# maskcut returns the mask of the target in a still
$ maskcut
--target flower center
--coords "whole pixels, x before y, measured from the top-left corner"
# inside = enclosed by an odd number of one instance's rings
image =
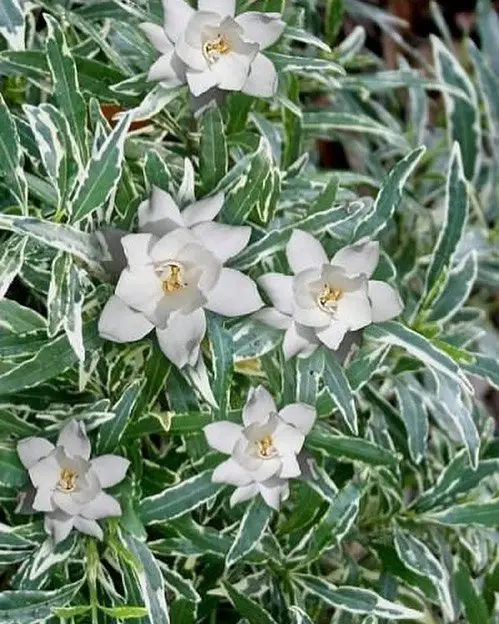
[[[272,438],[269,434],[257,443],[259,455],[263,458],[268,458],[273,456],[276,452],[273,442]]]
[[[76,486],[76,482],[79,475],[74,471],[68,468],[63,468],[60,473],[60,477],[58,482],[59,488],[66,492],[70,492],[74,490]]]
[[[184,289],[187,285],[184,281],[182,268],[176,264],[170,263],[166,265],[166,269],[161,276],[163,292],[167,295],[174,294]]]
[[[324,287],[319,296],[318,299],[319,306],[323,309],[328,312],[336,310],[338,301],[340,300],[343,294],[343,290],[339,288],[334,287],[329,284],[325,284]]]
[[[226,54],[230,51],[230,47],[229,42],[225,39],[223,35],[219,34],[216,38],[209,40],[204,43],[203,50],[205,56],[210,63],[216,62],[221,56]]]

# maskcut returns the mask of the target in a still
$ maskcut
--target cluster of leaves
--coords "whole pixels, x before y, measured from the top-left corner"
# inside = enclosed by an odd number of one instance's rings
[[[3,96],[0,100],[0,494],[2,521],[0,525],[0,622],[113,622],[131,619],[142,623],[247,622],[251,624],[372,623],[393,619],[479,623],[494,622],[498,586],[497,551],[499,446],[475,376],[499,388],[499,339],[490,322],[499,275],[497,238],[499,149],[499,22],[488,0],[478,1],[481,50],[470,40],[456,47],[441,20],[442,36],[432,38],[433,57],[422,75],[401,58],[399,69],[389,71],[365,46],[365,31],[359,26],[343,41],[336,41],[345,12],[373,21],[394,37],[397,20],[359,0],[295,3],[276,0],[238,1],[240,8],[284,11],[287,30],[269,54],[279,71],[279,93],[268,103],[238,93],[194,119],[185,88],[168,91],[147,82],[146,74],[157,55],[137,26],[141,21],[162,21],[160,0],[35,0],[3,0],[0,9],[0,74]],[[330,252],[366,237],[379,238],[384,252],[375,277],[398,286],[406,307],[401,319],[369,327],[343,369],[328,351],[284,363],[280,347],[281,334],[250,319],[227,322],[210,315],[204,351],[218,408],[208,406],[181,372],[167,362],[152,338],[128,345],[104,344],[96,329],[97,318],[113,288],[111,262],[99,232],[103,227],[134,229],[138,205],[155,185],[185,200],[223,189],[227,195],[221,218],[231,224],[253,223],[253,241],[231,264],[255,276],[285,268],[284,248],[294,227],[317,235]],[[15,515],[16,496],[27,480],[14,448],[19,438],[57,430],[69,416],[84,420],[98,454],[117,451],[132,461],[127,479],[115,489],[124,510],[120,521],[108,521],[102,545],[74,534],[55,548],[46,538],[40,518]],[[216,419],[238,420],[249,387],[263,382],[282,405],[299,400],[316,406],[320,419],[307,440],[312,477],[293,484],[290,498],[277,515],[258,500],[230,510],[227,491],[210,477],[221,456],[209,451],[201,428]],[[335,140],[355,170],[321,170],[315,165],[317,139]]]

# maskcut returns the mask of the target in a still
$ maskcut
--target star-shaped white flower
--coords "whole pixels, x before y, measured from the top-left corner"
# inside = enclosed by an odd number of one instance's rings
[[[73,528],[102,540],[103,533],[96,520],[121,515],[121,509],[117,500],[105,492],[103,488],[111,487],[123,480],[130,462],[126,459],[116,455],[108,454],[90,460],[91,447],[82,422],[71,420],[61,431],[55,445],[43,438],[31,437],[21,440],[18,444],[17,449],[21,461],[28,471],[32,486],[27,509],[25,497],[21,502],[24,513],[38,511],[45,512],[45,530],[57,543],[65,539]]]
[[[312,406],[302,403],[289,404],[278,412],[274,399],[265,388],[261,386],[251,390],[242,412],[243,426],[227,421],[214,422],[206,426],[204,430],[209,446],[221,452],[232,456],[216,468],[212,480],[237,486],[230,500],[231,505],[247,500],[260,493],[268,505],[275,509],[279,508],[280,502],[286,499],[289,494],[288,480],[300,476],[301,472],[297,457],[301,450],[306,436],[312,428],[316,418],[316,411]]]
[[[382,322],[395,317],[402,311],[403,305],[397,290],[384,282],[370,279],[379,261],[379,244],[370,240],[340,249],[329,262],[321,243],[311,235],[301,230],[294,230],[286,249],[286,255],[294,276],[271,273],[262,276],[259,282],[270,298],[274,307],[261,310],[255,316],[264,323],[286,331],[283,347],[286,360],[296,355],[307,357],[322,343],[331,350],[337,350],[347,332],[361,329],[374,322]]]
[[[247,226],[234,226],[212,222],[223,206],[224,193],[192,203],[181,212],[169,193],[155,188],[149,201],[144,202],[139,209],[139,227],[142,233],[125,235],[121,241],[128,265],[121,273],[114,296],[107,302],[99,321],[99,332],[104,338],[117,342],[127,342],[141,339],[155,327],[160,347],[167,357],[180,369],[189,364],[194,367],[198,361],[201,342],[206,332],[206,321],[204,308],[227,317],[239,316],[255,312],[263,305],[255,283],[243,273],[223,266],[227,260],[241,251],[248,243],[252,229]]]
[[[159,80],[169,88],[188,83],[191,93],[197,97],[214,88],[229,91],[239,91],[259,97],[269,97],[275,94],[277,86],[277,75],[274,65],[261,51],[275,43],[286,27],[279,13],[245,12],[235,17],[235,0],[199,0],[197,12],[183,0],[163,0],[164,16],[164,28],[152,23],[143,23],[141,28],[161,55],[150,69],[149,80]]]

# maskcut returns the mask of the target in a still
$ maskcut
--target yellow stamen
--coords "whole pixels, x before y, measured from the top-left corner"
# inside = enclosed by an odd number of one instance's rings
[[[61,489],[67,492],[70,492],[74,490],[76,486],[76,481],[78,477],[77,473],[72,470],[68,468],[63,468],[60,473],[60,476],[58,484]]]
[[[171,264],[167,266],[169,273],[167,278],[163,280],[162,288],[165,294],[170,294],[175,293],[183,289],[185,285],[181,278],[181,268],[176,265]]]
[[[343,294],[343,289],[335,288],[328,284],[324,284],[324,288],[319,297],[319,303],[322,307],[329,308],[334,307],[341,298]]]
[[[266,458],[272,456],[275,450],[273,445],[273,441],[271,436],[267,436],[258,442],[258,447],[259,453],[261,457]]]
[[[227,40],[223,36],[219,34],[215,39],[205,42],[203,49],[205,55],[209,61],[215,61],[222,55],[227,54],[230,50],[230,46]]]

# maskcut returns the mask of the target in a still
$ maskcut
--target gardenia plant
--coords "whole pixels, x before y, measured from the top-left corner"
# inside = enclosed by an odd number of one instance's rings
[[[238,91],[258,97],[271,97],[277,90],[277,74],[273,63],[261,52],[278,40],[286,26],[279,13],[245,12],[235,17],[235,0],[199,0],[197,12],[183,0],[163,0],[164,14],[164,28],[152,23],[143,23],[141,28],[161,55],[149,71],[149,79],[160,81],[164,86],[173,87],[187,83],[192,94],[197,97],[214,88],[226,91]]]
[[[29,490],[21,495],[19,510],[24,513],[45,512],[44,528],[47,533],[52,536],[56,544],[64,540],[73,528],[102,540],[103,532],[96,520],[121,516],[121,507],[116,499],[103,490],[113,486],[124,480],[130,461],[113,453],[90,459],[91,447],[82,421],[72,420],[61,429],[55,445],[44,438],[38,437],[25,438],[18,443],[17,450],[20,460],[29,473],[31,486]]]
[[[250,390],[248,397],[242,412],[243,426],[229,421],[214,422],[203,428],[209,445],[217,451],[232,456],[216,468],[213,474],[213,482],[226,483],[237,486],[230,499],[231,506],[252,498],[259,493],[269,506],[278,510],[281,502],[286,500],[289,495],[288,479],[300,477],[301,471],[297,457],[302,449],[305,438],[312,428],[316,418],[316,411],[312,406],[301,403],[289,404],[279,411],[271,394],[262,385]]]
[[[160,347],[166,356],[179,368],[197,365],[200,346],[206,331],[206,319],[204,309],[230,317],[248,314],[259,309],[263,304],[254,282],[245,274],[224,266],[225,262],[245,248],[252,232],[249,226],[232,226],[212,221],[222,209],[224,198],[223,192],[196,202],[180,211],[170,194],[154,187],[150,200],[142,203],[139,209],[139,226],[141,233],[124,235],[121,242],[128,264],[121,273],[115,292],[106,305],[99,320],[99,332],[104,338],[118,342],[127,342],[141,339],[155,328]]]
[[[286,331],[283,346],[286,359],[298,355],[309,357],[321,343],[331,350],[337,350],[347,332],[361,329],[373,323],[389,320],[399,315],[403,308],[399,294],[393,287],[382,281],[369,279],[376,269],[379,259],[379,243],[372,241],[364,241],[341,249],[329,261],[321,243],[310,234],[298,229],[293,231],[286,248],[286,256],[294,277],[270,272],[262,276],[259,282],[268,295],[274,307],[260,310],[255,317],[273,327]]]

